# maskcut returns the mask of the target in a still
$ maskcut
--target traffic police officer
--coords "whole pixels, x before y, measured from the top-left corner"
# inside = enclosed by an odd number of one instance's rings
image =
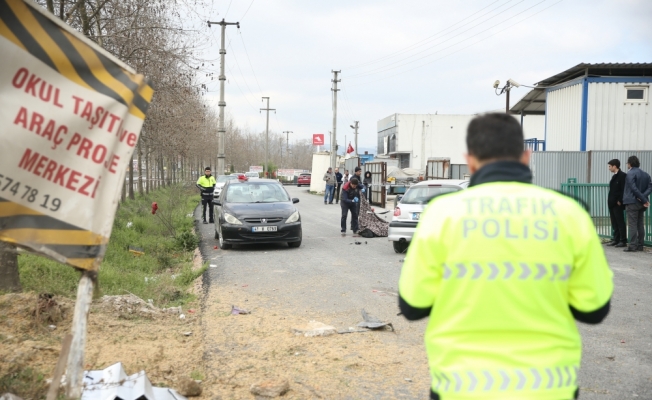
[[[409,321],[430,316],[424,337],[432,380],[431,399],[453,400],[458,399],[571,399],[578,396],[578,372],[581,356],[581,339],[574,320],[595,324],[600,322],[608,315],[613,288],[612,275],[590,216],[576,201],[561,194],[531,184],[532,175],[528,167],[530,152],[525,150],[522,129],[513,117],[506,114],[488,114],[472,120],[467,130],[468,166],[472,176],[469,189],[434,199],[423,213],[403,265],[399,283],[399,308]]]
[[[211,174],[211,168],[206,166],[205,171],[205,175],[200,177],[197,182],[196,185],[201,191],[202,204],[203,208],[202,215],[203,224],[207,224],[206,217],[206,209],[208,205],[209,211],[209,222],[212,223],[214,222],[214,212],[212,203],[213,197],[214,188],[216,184],[216,180]]]

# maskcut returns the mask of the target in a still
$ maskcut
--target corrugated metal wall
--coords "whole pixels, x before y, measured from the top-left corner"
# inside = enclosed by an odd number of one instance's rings
[[[471,175],[468,171],[468,165],[464,164],[451,164],[450,167],[450,179],[465,179],[465,175]]]
[[[652,106],[649,102],[626,102],[626,86],[638,85],[634,83],[591,82],[588,89],[588,113],[587,136],[587,149],[594,150],[604,150],[616,148],[631,148],[643,150],[652,150]],[[650,86],[649,82],[641,85]]]
[[[546,149],[549,151],[580,151],[580,145],[581,122],[582,100],[582,84],[578,83],[561,89],[551,90],[547,92],[546,133]]]
[[[531,154],[530,165],[533,175],[533,183],[540,186],[559,191],[561,183],[566,183],[569,178],[576,178],[578,183],[588,183],[588,152],[559,152],[547,151],[545,152],[535,152]]]
[[[613,175],[608,171],[607,163],[613,159],[619,159],[621,163],[621,169],[626,172],[626,161],[629,156],[636,155],[641,163],[641,169],[652,174],[652,151],[609,151],[569,152],[533,152],[529,163],[533,174],[533,183],[550,189],[559,190],[562,183],[567,183],[569,178],[575,178],[577,183],[608,183]]]

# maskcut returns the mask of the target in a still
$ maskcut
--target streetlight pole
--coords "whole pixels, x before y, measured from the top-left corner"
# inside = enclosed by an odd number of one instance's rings
[[[284,131],[283,133],[287,134],[286,135],[286,156],[290,155],[289,154],[289,134],[294,132],[292,131]]]
[[[332,92],[333,90],[333,128],[331,138],[331,167],[335,168],[337,163],[337,140],[336,136],[337,120],[337,93],[340,89],[337,88],[337,84],[342,80],[340,78],[338,81],[338,74],[342,72],[340,71],[331,70],[334,75],[333,84]]]
[[[510,92],[512,88],[516,87],[517,89],[521,85],[511,79],[508,79],[505,85],[499,90],[500,81],[498,80],[495,81],[493,86],[495,90],[495,94],[498,96],[504,93],[506,94],[506,108],[504,112],[509,113],[510,96]]]
[[[220,60],[220,74],[219,78],[220,82],[220,91],[219,110],[218,137],[217,175],[225,174],[224,166],[225,152],[225,144],[224,109],[226,105],[224,98],[225,87],[224,86],[226,78],[225,75],[225,56],[226,52],[225,47],[225,31],[227,25],[236,25],[239,30],[239,22],[231,23],[224,20],[216,22],[207,21],[210,29],[212,24],[221,25],[221,37]]]

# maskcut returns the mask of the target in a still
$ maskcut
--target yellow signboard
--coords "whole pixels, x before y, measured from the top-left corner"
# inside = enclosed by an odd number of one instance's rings
[[[19,0],[0,0],[0,173],[0,240],[11,242],[80,269],[97,270],[110,236],[121,189],[153,92],[145,78],[32,2]]]

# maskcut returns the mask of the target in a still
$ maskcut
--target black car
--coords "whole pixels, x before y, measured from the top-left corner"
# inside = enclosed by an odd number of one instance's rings
[[[226,183],[219,197],[213,200],[215,207],[215,238],[219,240],[220,249],[228,250],[235,244],[246,244],[287,242],[290,247],[300,247],[302,239],[301,219],[299,212],[294,204],[298,203],[299,199],[291,199],[284,187],[278,181],[267,179],[259,179],[250,181],[233,180]]]

